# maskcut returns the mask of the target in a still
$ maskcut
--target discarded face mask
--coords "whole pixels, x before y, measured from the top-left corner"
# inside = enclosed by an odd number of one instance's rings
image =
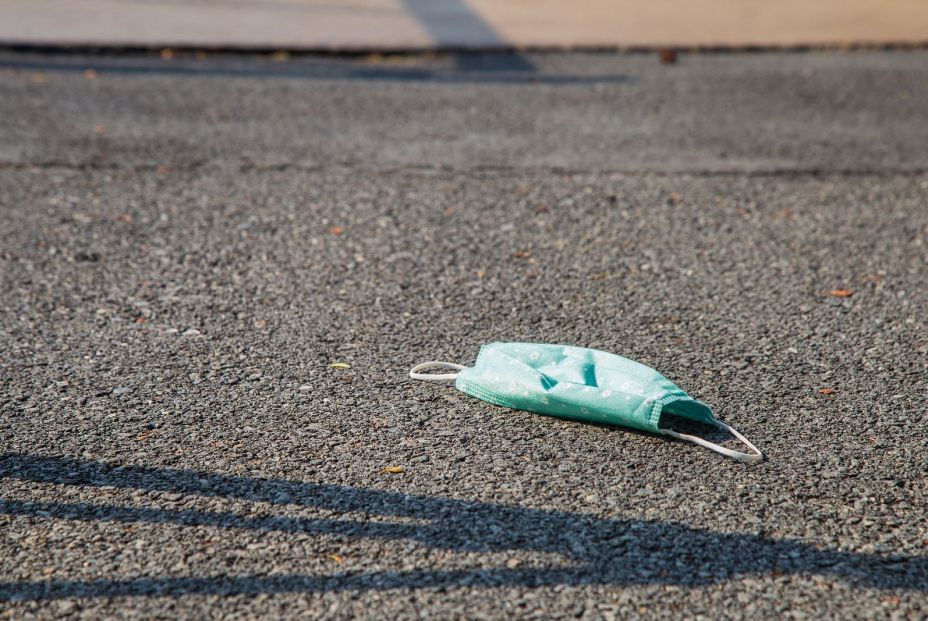
[[[591,422],[625,426],[689,441],[743,462],[760,462],[764,455],[740,433],[715,417],[709,405],[692,398],[654,369],[620,356],[597,350],[569,346],[526,343],[491,343],[482,347],[473,368],[452,363],[429,361],[415,366],[410,372],[410,378],[431,381],[454,380],[457,389],[492,404],[554,416]],[[664,417],[683,419],[720,428],[730,433],[752,449],[753,453],[735,451],[698,437],[669,429]],[[430,369],[453,369],[453,373],[436,374],[421,372]]]

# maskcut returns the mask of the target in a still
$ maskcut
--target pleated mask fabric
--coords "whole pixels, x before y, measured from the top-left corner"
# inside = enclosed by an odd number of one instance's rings
[[[623,426],[691,441],[741,461],[756,462],[762,460],[762,453],[735,430],[717,419],[708,405],[693,398],[656,370],[622,356],[593,349],[563,345],[497,342],[483,346],[473,367],[441,362],[425,362],[412,369],[410,378],[427,380],[454,380],[458,390],[494,405],[569,419]],[[753,449],[753,453],[741,453],[692,435],[677,432],[661,424],[666,415],[725,429]],[[421,372],[433,368],[451,368],[454,373],[428,374]]]

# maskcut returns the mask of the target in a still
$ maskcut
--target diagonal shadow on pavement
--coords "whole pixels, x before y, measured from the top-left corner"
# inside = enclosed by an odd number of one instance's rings
[[[409,539],[428,547],[464,552],[533,551],[560,555],[569,563],[565,566],[518,568],[483,568],[313,575],[229,575],[78,581],[0,582],[0,601],[41,600],[67,597],[178,596],[185,594],[245,594],[468,586],[512,586],[665,584],[691,587],[722,582],[749,575],[794,574],[833,576],[863,588],[928,590],[928,557],[853,553],[819,548],[797,540],[772,538],[748,533],[720,533],[669,522],[621,519],[601,519],[577,513],[534,509],[300,481],[229,476],[188,470],[159,469],[69,458],[8,453],[0,456],[0,477],[40,483],[167,492],[317,508],[333,512],[414,518],[426,523],[390,523],[327,518],[279,517],[251,517],[228,512],[208,512],[76,503],[1,501],[0,514],[89,521],[167,523],[192,526],[335,535],[353,538]]]
[[[511,49],[512,45],[488,22],[469,6],[466,0],[403,0],[403,4],[411,16],[415,18],[438,46],[466,47],[468,41],[474,49]],[[499,57],[504,62],[488,63],[473,62],[480,59],[467,55],[456,55],[458,69],[486,71],[515,71],[526,72],[535,70],[535,66],[525,57],[516,52]]]

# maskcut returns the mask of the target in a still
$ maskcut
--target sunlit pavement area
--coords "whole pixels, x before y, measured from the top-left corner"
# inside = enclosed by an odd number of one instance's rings
[[[681,54],[675,64],[661,64],[655,54],[383,55],[365,57],[0,54],[0,609],[7,618],[580,618],[924,618],[928,613],[926,356],[928,352],[928,67],[924,52]],[[497,340],[568,343],[613,351],[657,368],[759,444],[769,459],[753,467],[666,438],[496,408],[442,385],[407,380],[412,364],[432,358],[471,364],[481,344]]]
[[[574,49],[578,48],[703,47],[918,45],[928,44],[928,4],[920,0],[776,0],[772,2],[746,2],[742,0],[662,0],[647,3],[633,0],[395,0],[25,0],[5,0],[0,5],[0,44],[154,47],[158,46],[235,49],[370,50],[374,51],[511,48]]]

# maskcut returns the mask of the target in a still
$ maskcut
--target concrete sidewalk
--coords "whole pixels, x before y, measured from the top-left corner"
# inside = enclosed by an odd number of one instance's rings
[[[7,0],[0,4],[0,44],[159,47],[307,49],[316,50],[393,50],[458,48],[591,47],[711,47],[918,44],[928,42],[928,3],[915,0],[825,0],[813,3],[791,0],[768,3],[727,0],[694,0],[690,2],[649,2],[590,0],[568,3],[545,0],[535,2],[476,0],[355,0],[337,3],[330,0],[152,0],[144,2],[121,0]]]

